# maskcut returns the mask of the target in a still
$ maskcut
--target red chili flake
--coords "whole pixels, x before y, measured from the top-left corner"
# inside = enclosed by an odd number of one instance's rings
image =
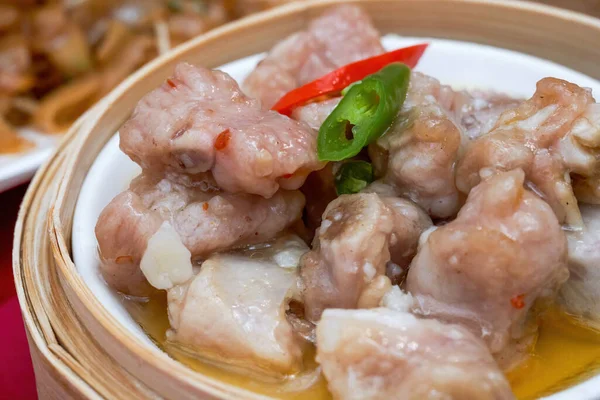
[[[283,177],[281,178],[288,179],[290,178],[294,175],[292,174],[285,174],[281,176]]]
[[[512,306],[516,309],[521,309],[525,306],[524,297],[526,295],[522,294],[521,294],[513,297],[512,297],[510,301]]]
[[[124,256],[118,256],[115,261],[117,265],[118,264],[122,264],[131,263],[133,262],[133,257],[128,255]]]
[[[206,202],[204,202],[202,207],[204,211],[207,211],[209,208],[209,204]]]
[[[169,86],[176,89],[177,85],[172,79],[167,79],[166,81]]]
[[[217,137],[214,144],[214,148],[219,151],[225,149],[227,146],[229,142],[230,138],[230,133],[229,129],[226,129],[220,133]]]

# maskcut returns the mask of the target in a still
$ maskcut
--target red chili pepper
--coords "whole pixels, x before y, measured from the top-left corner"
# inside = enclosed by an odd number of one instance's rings
[[[289,92],[280,99],[271,109],[288,116],[292,113],[293,109],[302,105],[318,97],[334,93],[338,93],[351,84],[360,80],[378,71],[390,63],[401,62],[412,68],[416,66],[428,45],[429,44],[425,43],[396,50],[349,64],[339,68],[316,80]]]

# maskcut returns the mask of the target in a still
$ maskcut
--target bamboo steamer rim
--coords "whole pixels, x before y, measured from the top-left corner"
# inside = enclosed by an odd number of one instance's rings
[[[215,67],[242,57],[267,50],[278,40],[305,27],[308,21],[332,5],[345,2],[360,5],[369,13],[382,33],[394,32],[418,36],[442,37],[493,45],[531,54],[558,62],[598,79],[600,75],[596,63],[600,58],[600,20],[573,12],[529,2],[505,2],[501,0],[374,0],[352,1],[327,0],[293,3],[222,26],[179,47],[151,62],[128,78],[74,124],[53,156],[36,175],[24,199],[16,227],[13,258],[17,290],[32,348],[39,351],[42,360],[53,368],[56,380],[63,378],[78,396],[90,398],[98,396],[120,398],[119,394],[110,388],[115,382],[101,382],[83,374],[77,364],[96,361],[82,356],[76,347],[64,346],[66,354],[62,356],[58,348],[71,332],[58,330],[66,327],[47,317],[64,311],[77,318],[82,337],[85,331],[97,341],[89,344],[99,352],[105,351],[108,355],[105,361],[116,371],[113,379],[130,380],[118,387],[139,387],[138,394],[148,397],[183,398],[211,397],[218,398],[265,398],[192,371],[158,349],[151,349],[139,342],[104,308],[79,275],[70,253],[73,212],[85,176],[99,152],[128,115],[139,98],[151,88],[158,86],[170,73],[177,62],[184,61]],[[46,261],[47,265],[37,265],[41,272],[57,275],[59,284],[52,287],[46,287],[35,279],[32,260]],[[39,303],[46,297],[52,298],[52,290],[67,298],[72,308],[48,311],[49,305]],[[29,248],[27,240],[33,240],[40,248]]]

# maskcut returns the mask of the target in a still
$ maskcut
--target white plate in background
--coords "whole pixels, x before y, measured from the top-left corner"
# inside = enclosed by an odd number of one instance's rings
[[[30,180],[41,165],[51,154],[62,135],[48,135],[42,134],[30,129],[21,129],[20,134],[34,143],[35,147],[21,153],[9,154],[0,154],[0,193],[10,189]]]

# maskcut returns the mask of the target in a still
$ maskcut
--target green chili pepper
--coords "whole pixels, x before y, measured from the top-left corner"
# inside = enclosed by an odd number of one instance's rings
[[[361,83],[363,81],[359,81],[352,83],[342,90],[341,93],[342,96],[345,96],[352,87],[356,85]]]
[[[340,161],[357,155],[362,149],[385,133],[396,117],[406,97],[410,75],[410,68],[403,64],[393,63],[385,67],[378,72],[368,76],[360,82],[351,86],[340,102],[320,127],[318,139],[318,156],[321,161]]]
[[[374,180],[373,168],[371,164],[365,161],[347,161],[341,165],[335,176],[335,184],[337,195],[357,193],[363,189]]]

